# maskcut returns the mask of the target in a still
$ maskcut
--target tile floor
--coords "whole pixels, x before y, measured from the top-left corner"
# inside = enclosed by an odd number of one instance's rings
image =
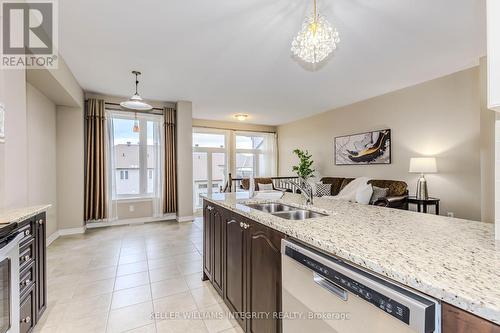
[[[164,332],[173,333],[177,332],[188,333],[242,332],[235,321],[228,316],[228,309],[218,294],[208,282],[202,282],[202,238],[201,219],[191,223],[162,222],[140,225],[93,229],[82,235],[61,237],[49,246],[47,258],[48,272],[48,307],[41,320],[36,327],[35,332],[73,333],[80,332],[128,332],[141,333]]]

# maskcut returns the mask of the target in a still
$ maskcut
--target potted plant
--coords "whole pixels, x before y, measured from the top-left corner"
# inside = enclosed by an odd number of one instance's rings
[[[298,149],[296,149],[292,152],[297,155],[299,159],[299,164],[295,166],[293,166],[293,171],[297,173],[298,177],[302,178],[302,179],[306,180],[311,177],[312,177],[315,171],[312,167],[313,163],[312,157],[306,149],[305,151]]]

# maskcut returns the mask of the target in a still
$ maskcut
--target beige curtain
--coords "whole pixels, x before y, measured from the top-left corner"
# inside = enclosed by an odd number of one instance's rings
[[[164,203],[163,210],[164,213],[174,213],[177,209],[177,183],[176,160],[176,113],[175,109],[169,108],[165,108],[164,113],[164,126],[165,148],[165,159],[164,163],[165,169]]]
[[[84,215],[85,221],[94,220],[99,220],[107,218],[107,210],[106,203],[107,197],[106,193],[107,181],[106,177],[105,124],[105,104],[104,100],[92,99],[88,99],[86,106],[86,161],[85,184],[85,213]]]

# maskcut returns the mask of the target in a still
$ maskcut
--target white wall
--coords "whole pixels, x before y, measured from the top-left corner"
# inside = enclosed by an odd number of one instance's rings
[[[47,212],[47,235],[50,235],[57,231],[57,191],[56,180],[57,176],[56,169],[56,105],[38,90],[28,83],[26,95],[27,105],[28,169],[28,182],[29,186],[28,197],[28,206],[32,205],[51,204],[52,206]]]
[[[297,162],[291,151],[296,148],[308,149],[312,154],[315,161],[315,166],[322,176],[333,176],[346,177],[369,176],[375,178],[404,180],[409,184],[410,193],[414,193],[417,176],[408,172],[410,158],[414,156],[430,155],[437,157],[439,173],[427,176],[430,195],[438,197],[442,200],[441,213],[454,212],[456,217],[481,220],[480,115],[480,101],[479,68],[475,67],[458,73],[330,111],[279,127],[279,168],[281,176],[292,175],[291,166]],[[333,141],[336,136],[345,135],[386,128],[392,129],[392,165],[352,166],[335,166],[333,155]]]

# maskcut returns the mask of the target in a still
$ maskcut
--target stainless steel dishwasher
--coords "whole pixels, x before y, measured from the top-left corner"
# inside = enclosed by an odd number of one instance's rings
[[[437,333],[441,331],[439,302],[431,298],[350,265],[341,260],[314,250],[294,241],[282,240],[282,279],[283,333],[301,333],[305,332],[326,333]]]

